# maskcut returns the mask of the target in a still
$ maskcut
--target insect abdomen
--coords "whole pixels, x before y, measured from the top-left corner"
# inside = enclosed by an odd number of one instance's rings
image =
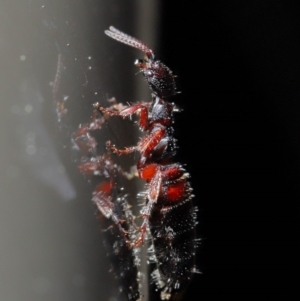
[[[153,243],[156,255],[158,272],[160,277],[159,281],[163,283],[164,290],[170,293],[174,291],[184,291],[191,279],[195,263],[196,246],[195,239],[196,235],[195,231],[196,221],[196,209],[193,207],[191,199],[187,199],[178,204],[171,206],[167,210],[163,209],[159,203],[153,208],[153,211],[149,221],[150,229],[153,239]]]

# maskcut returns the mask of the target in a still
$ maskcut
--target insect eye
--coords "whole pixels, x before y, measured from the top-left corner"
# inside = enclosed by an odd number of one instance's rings
[[[134,65],[141,69],[145,69],[146,67],[146,62],[145,61],[141,59],[137,59],[134,64],[136,64]]]

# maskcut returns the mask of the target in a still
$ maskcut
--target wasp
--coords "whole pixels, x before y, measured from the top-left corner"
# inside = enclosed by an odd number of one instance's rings
[[[143,59],[136,60],[135,64],[143,75],[151,90],[152,102],[145,102],[135,103],[126,106],[121,104],[105,108],[96,103],[94,107],[104,114],[104,118],[115,116],[126,118],[134,114],[138,116],[139,129],[145,134],[136,145],[127,147],[123,149],[119,149],[109,141],[106,143],[108,152],[120,155],[127,155],[136,151],[140,155],[136,165],[138,177],[146,182],[146,190],[141,195],[145,198],[145,203],[141,211],[142,222],[135,239],[131,241],[131,248],[138,248],[147,240],[152,241],[153,256],[156,267],[152,273],[152,277],[160,293],[161,300],[179,300],[191,280],[193,273],[197,272],[195,265],[196,250],[198,241],[196,237],[197,209],[192,203],[193,196],[188,174],[182,164],[178,163],[175,158],[177,148],[173,125],[174,121],[173,114],[178,111],[175,104],[168,100],[177,93],[175,77],[170,69],[162,62],[156,59],[154,51],[138,39],[126,34],[111,26],[105,33],[113,39],[142,51],[145,55]],[[122,227],[118,218],[111,215],[117,224]]]

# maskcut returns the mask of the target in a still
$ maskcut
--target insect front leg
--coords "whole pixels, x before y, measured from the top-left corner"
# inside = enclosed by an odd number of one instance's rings
[[[98,108],[99,110],[105,114],[106,114],[110,116],[120,116],[124,118],[128,116],[130,116],[134,114],[139,113],[139,125],[142,131],[143,130],[147,130],[149,126],[149,111],[150,103],[139,103],[141,104],[136,104],[128,106],[118,105],[119,106],[114,105],[108,108],[101,107],[99,104]]]
[[[139,143],[135,146],[125,147],[123,150],[116,148],[117,147],[110,142],[112,141],[107,141],[106,146],[108,150],[119,155],[126,155],[136,151],[138,151],[144,156],[148,156],[152,151],[159,143],[165,135],[166,134],[166,130],[162,128],[157,128],[159,129],[156,129],[152,132],[141,139]]]

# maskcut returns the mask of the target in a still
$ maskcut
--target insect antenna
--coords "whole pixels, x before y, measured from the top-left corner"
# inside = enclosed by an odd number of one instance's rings
[[[105,30],[105,34],[114,39],[122,43],[138,49],[144,52],[146,55],[148,59],[154,59],[154,53],[152,49],[151,49],[145,44],[139,40],[135,38],[120,31],[114,27],[110,25],[109,30]]]

